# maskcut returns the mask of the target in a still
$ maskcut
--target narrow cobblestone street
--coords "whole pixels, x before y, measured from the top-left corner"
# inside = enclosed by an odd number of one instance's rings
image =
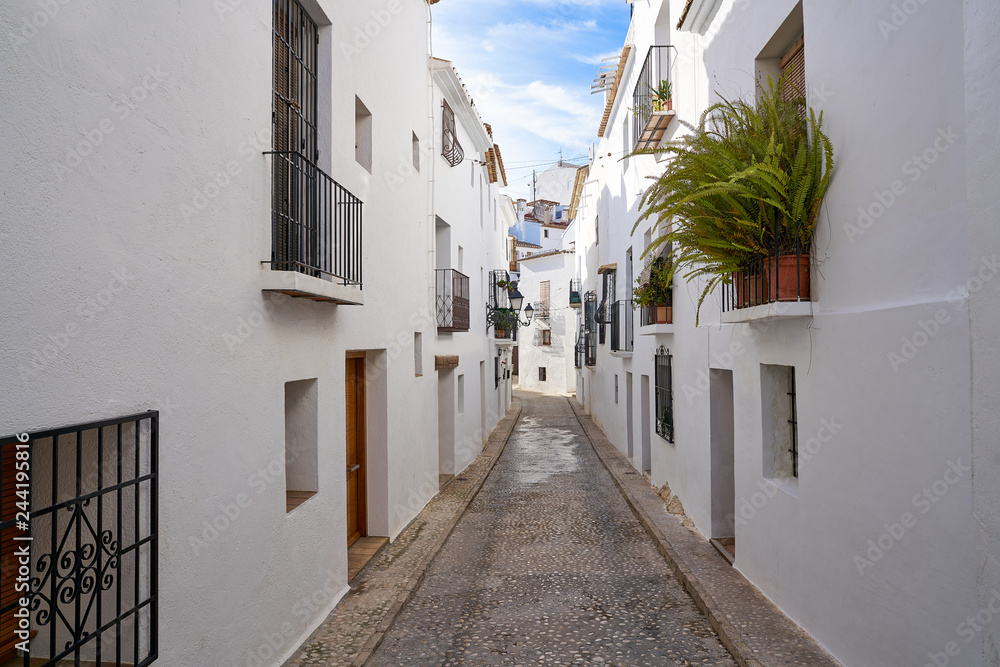
[[[735,664],[628,507],[590,445],[566,398],[519,392],[524,408],[503,455],[434,561],[422,582],[369,664],[390,665],[472,664],[479,665],[551,664],[672,665]]]

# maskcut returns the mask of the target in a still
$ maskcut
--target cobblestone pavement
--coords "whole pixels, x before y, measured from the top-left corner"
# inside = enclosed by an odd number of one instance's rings
[[[372,665],[523,665],[527,664],[702,665],[735,665],[733,661],[627,505],[591,447],[566,398],[521,392],[522,415],[499,461],[432,564],[422,582],[371,659]]]

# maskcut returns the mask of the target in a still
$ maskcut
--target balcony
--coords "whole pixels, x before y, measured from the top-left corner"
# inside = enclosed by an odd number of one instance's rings
[[[569,306],[575,308],[580,308],[582,304],[581,295],[581,282],[578,278],[570,281],[569,296]]]
[[[632,352],[634,348],[633,323],[633,302],[629,300],[619,300],[610,305],[611,345],[612,352]]]
[[[655,300],[655,305],[644,306],[640,309],[639,330],[640,335],[649,335],[673,333],[672,293],[669,289],[665,294]]]
[[[339,304],[362,304],[362,202],[299,152],[282,151],[268,153],[273,159],[272,207],[272,256],[261,276],[262,291],[283,293],[292,297]]]
[[[487,306],[487,315],[493,319],[488,319],[487,332],[491,320],[494,330],[494,338],[498,341],[503,341],[511,345],[517,340],[517,317],[511,306],[509,298],[509,289],[503,285],[510,283],[511,277],[508,271],[502,269],[490,271],[489,302]]]
[[[804,251],[777,255],[757,259],[744,271],[732,273],[732,284],[722,286],[722,323],[738,323],[765,319],[809,317],[814,314],[813,305],[810,299],[810,255]]]
[[[440,269],[435,271],[436,277],[436,318],[438,332],[459,332],[468,331],[470,327],[470,297],[469,278],[463,274],[453,269]]]
[[[533,305],[534,312],[533,317],[537,320],[549,321],[550,317],[550,302],[546,299],[545,301],[535,302]]]
[[[656,150],[665,137],[667,129],[674,118],[672,82],[670,78],[671,60],[674,50],[673,46],[650,46],[633,93],[633,111],[635,118],[633,125],[633,140],[634,150]]]

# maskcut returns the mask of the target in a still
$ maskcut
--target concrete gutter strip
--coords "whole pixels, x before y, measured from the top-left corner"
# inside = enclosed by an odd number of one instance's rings
[[[571,406],[595,451],[629,505],[697,605],[706,616],[724,644],[741,667],[786,667],[793,664],[814,667],[837,667],[842,665],[722,558],[710,543],[683,526],[677,518],[666,511],[663,501],[644,477],[638,474],[630,461],[611,443],[574,398],[569,398]]]
[[[302,645],[283,667],[341,664],[364,665],[386,637],[402,609],[418,587],[430,565],[477,494],[502,453],[521,413],[521,402],[515,398],[509,410],[496,426],[479,456],[441,490],[398,536],[395,541],[383,548],[353,581],[352,589],[317,630]]]

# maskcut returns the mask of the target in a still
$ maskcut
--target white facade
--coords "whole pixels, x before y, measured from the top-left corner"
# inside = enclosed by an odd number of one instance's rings
[[[575,340],[577,317],[569,302],[570,282],[573,276],[573,253],[558,251],[542,252],[525,258],[521,263],[519,290],[535,307],[535,316],[530,326],[519,331],[519,387],[527,390],[554,393],[574,393],[576,384],[573,362],[573,348]],[[547,284],[549,299],[544,302],[539,302],[543,282]],[[545,379],[541,379],[543,367]]]
[[[437,491],[444,451],[453,470],[468,465],[510,401],[510,382],[493,380],[497,347],[486,337],[482,271],[507,262],[505,240],[512,214],[498,212],[497,186],[484,183],[482,126],[467,99],[455,98],[466,162],[451,168],[441,155],[441,82],[428,65],[428,5],[422,0],[357,3],[338,0],[302,0],[305,11],[318,25],[318,166],[363,202],[363,290],[308,275],[269,270],[272,247],[272,166],[273,2],[115,3],[114,7],[59,2],[41,23],[38,2],[5,3],[3,53],[3,144],[11,157],[0,169],[5,187],[0,228],[7,268],[2,298],[0,434],[30,432],[159,409],[159,665],[280,665],[347,592],[345,449],[345,367],[349,354],[364,355],[367,441],[367,533],[394,538]],[[311,382],[314,497],[286,512],[287,431],[289,382]],[[435,268],[461,269],[470,276],[471,328],[439,337],[435,320]],[[336,305],[265,291],[262,287],[334,296],[363,305]],[[437,355],[459,355],[458,367],[435,373]],[[451,240],[438,245],[438,219],[450,225]],[[450,429],[450,450],[438,435]]]
[[[564,205],[568,205],[572,197],[576,175],[579,165],[560,161],[538,174],[535,180],[533,198],[537,200],[548,200]]]
[[[995,347],[985,342],[998,321],[995,249],[1000,239],[987,192],[996,192],[998,133],[990,118],[997,96],[998,11],[996,3],[871,3],[711,0],[691,3],[686,30],[677,30],[683,0],[637,2],[627,43],[633,48],[574,223],[584,288],[601,295],[600,266],[617,265],[617,299],[632,298],[625,276],[630,250],[635,277],[650,230],[645,223],[630,237],[646,177],[663,171],[657,157],[606,158],[630,143],[632,94],[649,45],[674,45],[677,54],[670,74],[678,119],[692,124],[719,95],[753,94],[754,71],[765,73],[780,50],[804,32],[808,103],[824,113],[825,128],[834,143],[837,165],[814,242],[811,315],[724,323],[718,292],[707,300],[695,327],[695,307],[703,286],[674,279],[673,326],[636,327],[633,352],[610,353],[610,344],[598,345],[596,366],[578,371],[578,395],[612,441],[659,485],[667,481],[704,537],[730,537],[735,523],[736,568],[845,665],[997,665],[1000,645],[997,506]],[[768,473],[764,435],[776,413],[770,406],[776,366],[794,367],[800,455],[798,479],[785,480]],[[655,434],[654,351],[661,346],[672,354],[674,443]],[[685,127],[674,119],[668,139]]]

